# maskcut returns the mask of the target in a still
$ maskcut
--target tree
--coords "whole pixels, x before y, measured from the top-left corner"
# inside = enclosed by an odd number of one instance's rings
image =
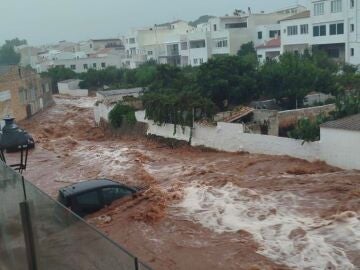
[[[21,40],[17,38],[10,40],[6,40],[4,45],[0,47],[0,65],[17,65],[20,61],[21,57],[19,53],[16,53],[14,47],[27,44],[27,40]]]
[[[56,67],[51,68],[46,72],[44,72],[40,75],[42,76],[51,78],[53,86],[53,89],[57,89],[57,83],[64,80],[77,78],[79,76],[72,70],[64,67],[58,66]]]
[[[131,106],[123,104],[120,102],[115,105],[115,107],[110,111],[109,116],[110,123],[114,128],[118,128],[122,126],[124,119],[127,123],[132,125],[136,123],[135,110]]]
[[[146,118],[153,120],[156,124],[161,125],[167,123],[174,124],[174,135],[176,132],[176,128],[178,125],[182,126],[193,126],[193,121],[205,118],[211,118],[215,111],[214,104],[208,99],[202,96],[199,92],[187,91],[183,91],[179,92],[174,89],[166,89],[168,90],[154,91],[147,91],[142,98],[146,114]]]
[[[332,68],[322,66],[318,61],[318,56],[312,56],[289,53],[285,53],[279,57],[279,61],[273,60],[267,61],[260,69],[260,83],[263,95],[270,98],[274,98],[283,104],[283,106],[289,109],[293,109],[302,105],[303,100],[306,95],[312,91],[318,91],[327,93],[332,92],[336,92],[336,82],[335,84],[336,74]],[[328,59],[324,59],[325,63]]]
[[[21,57],[20,54],[15,52],[14,47],[7,45],[3,45],[0,50],[0,65],[17,65],[20,61]]]
[[[253,98],[257,96],[257,77],[256,66],[250,62],[242,61],[241,57],[235,56],[220,56],[211,59],[200,67],[198,73],[197,82],[202,94],[212,100],[219,108],[224,109],[228,104],[233,105],[243,104],[249,101]]]

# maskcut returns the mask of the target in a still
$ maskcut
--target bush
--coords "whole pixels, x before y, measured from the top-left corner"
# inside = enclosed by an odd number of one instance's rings
[[[122,126],[124,119],[128,124],[133,125],[136,123],[135,110],[135,109],[127,105],[121,104],[123,103],[119,103],[110,111],[109,115],[109,119],[110,123],[114,128],[118,128]]]
[[[300,119],[297,124],[295,128],[291,131],[287,133],[290,138],[304,140],[304,142],[318,141],[320,138],[320,125],[325,122],[329,120],[329,117],[327,117],[323,115],[319,115],[313,120],[306,118]]]

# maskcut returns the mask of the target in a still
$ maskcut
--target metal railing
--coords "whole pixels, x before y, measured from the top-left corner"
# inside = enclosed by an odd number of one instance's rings
[[[142,263],[133,255],[57,202],[25,179],[2,162],[0,162],[0,270],[22,270],[26,269],[33,270],[109,270],[152,270]]]

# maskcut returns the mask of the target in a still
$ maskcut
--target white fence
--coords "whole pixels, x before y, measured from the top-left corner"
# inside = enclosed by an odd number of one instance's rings
[[[205,127],[197,125],[194,130],[192,141],[191,140],[193,146],[204,146],[215,149],[230,152],[238,152],[242,151],[259,154],[278,155],[286,155],[311,161],[319,160],[320,154],[320,146],[318,142],[308,143],[303,143],[303,141],[273,136],[255,134],[243,133],[241,125],[237,124],[218,123],[217,127]]]
[[[320,146],[319,142],[305,143],[301,140],[297,140],[279,137],[244,133],[244,128],[242,124],[235,124],[222,122],[218,122],[216,126],[205,126],[197,124],[193,127],[191,142],[191,146],[203,146],[218,150],[230,152],[238,152],[243,151],[260,154],[279,155],[286,155],[311,161],[319,160],[320,156]],[[187,126],[184,130],[180,127],[177,127],[177,131],[174,135],[174,125],[170,124],[166,124],[161,126],[155,124],[151,121],[145,119],[145,115],[144,111],[137,111],[136,115],[137,121],[148,123],[149,127],[147,133],[163,137],[186,141],[190,141],[191,130]]]
[[[348,145],[356,145],[356,140],[359,141],[360,137],[359,133],[352,135],[351,139],[346,140],[348,144],[341,147],[347,150],[343,152],[336,148],[336,140],[343,134],[332,136],[326,134],[322,131],[323,140],[319,142],[304,143],[300,140],[265,135],[244,133],[243,125],[220,122],[215,126],[207,126],[196,124],[191,132],[190,126],[182,129],[179,125],[174,135],[174,125],[170,124],[166,124],[161,126],[155,124],[151,121],[145,119],[145,111],[137,111],[135,115],[138,122],[148,123],[147,134],[157,135],[163,137],[186,141],[190,141],[191,136],[191,146],[203,146],[222,151],[233,152],[238,152],[243,151],[256,154],[281,155],[285,155],[310,161],[322,160],[330,164],[346,169],[360,169],[360,163],[357,158],[360,148],[360,142],[355,148]],[[355,161],[349,162],[350,157]]]

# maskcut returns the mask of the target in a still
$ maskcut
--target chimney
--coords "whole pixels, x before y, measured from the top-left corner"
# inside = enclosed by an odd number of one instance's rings
[[[248,7],[248,12],[249,16],[251,13],[251,9],[252,8]]]

